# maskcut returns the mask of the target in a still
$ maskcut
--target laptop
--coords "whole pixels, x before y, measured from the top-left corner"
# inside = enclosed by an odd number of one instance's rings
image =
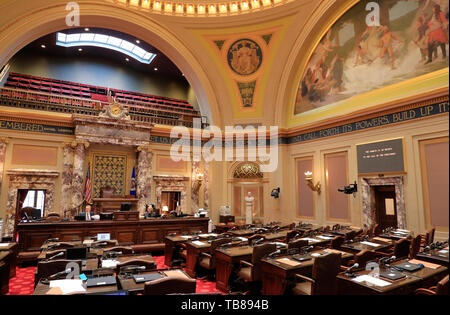
[[[390,280],[394,281],[397,280],[401,279],[406,277],[406,275],[400,272],[396,271],[388,271],[384,272],[381,272],[379,275],[384,278]]]
[[[414,272],[421,269],[421,266],[417,265],[419,264],[416,264],[405,262],[406,263],[402,263],[394,266],[397,268],[399,268],[406,271],[410,272]]]
[[[118,282],[116,282],[116,277],[114,276],[108,276],[104,277],[101,277],[88,279],[86,283],[87,287],[97,287],[101,286],[114,285]]]
[[[75,247],[71,248],[67,248],[66,251],[66,259],[69,260],[80,260],[82,261],[82,265],[85,266],[86,265],[87,253],[87,247]]]
[[[297,261],[301,262],[309,260],[310,260],[313,258],[309,255],[303,255],[295,254],[297,255],[293,255],[292,258],[293,259]]]
[[[149,274],[133,275],[133,277],[136,283],[141,283],[154,280],[160,279],[164,277],[164,276],[159,273],[151,273]]]

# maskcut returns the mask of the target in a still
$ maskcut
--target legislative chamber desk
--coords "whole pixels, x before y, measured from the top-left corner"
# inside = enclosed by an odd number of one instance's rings
[[[17,257],[18,253],[18,244],[16,243],[0,243],[0,252],[7,252],[9,251],[13,254],[8,257],[10,269],[10,277],[12,278],[16,276]]]
[[[315,258],[321,255],[325,255],[331,253],[340,253],[342,261],[345,262],[354,257],[353,254],[332,249],[326,249],[322,250],[315,250],[305,255],[310,257],[311,259],[301,262],[292,259],[292,255],[285,255],[272,258],[264,258],[261,260],[262,280],[262,295],[283,295],[285,292],[288,284],[294,281],[294,275],[297,274],[310,275],[311,273]]]
[[[116,240],[121,244],[131,245],[136,244],[163,244],[165,236],[172,233],[183,234],[188,234],[194,231],[198,231],[207,232],[209,218],[184,217],[182,218],[161,219],[157,218],[123,221],[112,221],[108,220],[100,221],[78,221],[42,222],[20,223],[17,226],[17,231],[19,238],[19,247],[21,251],[36,251],[40,250],[45,241],[51,238],[59,238],[60,241],[70,241],[74,239],[85,239],[89,237],[95,236],[99,233],[110,233],[111,238]]]
[[[448,268],[449,266],[449,247],[447,246],[446,248],[440,249],[436,249],[424,252],[423,251],[417,254],[417,259],[418,259],[436,264],[442,265]]]
[[[345,243],[341,245],[341,249],[345,250],[350,252],[357,253],[363,250],[370,250],[377,251],[381,252],[391,248],[395,245],[395,241],[390,239],[386,239],[378,237],[373,237],[375,238],[371,238],[366,241],[362,241],[350,243]]]

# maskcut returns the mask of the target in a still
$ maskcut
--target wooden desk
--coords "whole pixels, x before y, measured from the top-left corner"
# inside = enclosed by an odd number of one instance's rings
[[[326,249],[324,250],[320,250],[312,251],[309,255],[313,254],[311,257],[312,259],[302,262],[291,259],[292,255],[284,255],[272,259],[268,258],[263,258],[261,261],[262,277],[262,295],[282,295],[285,293],[288,283],[295,281],[294,276],[296,273],[310,276],[315,259],[314,255],[319,254],[325,254],[333,252],[341,253],[341,257],[344,262],[354,257],[353,254],[332,249]]]
[[[10,267],[9,263],[10,259],[9,256],[13,255],[11,251],[1,251],[0,254],[0,294],[6,294],[9,290],[10,271]]]
[[[376,237],[368,240],[367,242],[372,243],[380,245],[378,246],[367,244],[360,242],[348,243],[344,243],[341,247],[342,250],[354,253],[357,253],[363,250],[385,251],[386,250],[393,247],[396,241],[392,240],[386,239],[386,241],[380,240],[381,239]]]
[[[395,240],[399,240],[408,236],[409,235],[413,234],[412,233],[411,231],[398,231],[394,230],[386,234],[387,233],[383,233],[378,236],[384,238],[389,238]]]
[[[176,233],[180,235],[184,233],[190,234],[194,231],[207,231],[209,218],[205,218],[183,217],[184,218],[162,219],[155,218],[130,221],[114,221],[110,220],[98,221],[72,221],[50,222],[18,223],[17,230],[19,237],[19,246],[21,251],[34,251],[39,250],[43,243],[50,238],[59,238],[60,241],[70,241],[75,238],[84,239],[95,236],[99,233],[110,233],[111,239],[116,239],[119,244],[163,244],[165,236],[171,233]]]
[[[364,281],[359,283],[354,281],[355,278],[350,278],[342,272],[337,276],[339,285],[339,294],[362,295],[378,295],[382,294],[391,295],[404,295],[411,294],[416,289],[420,287],[428,287],[441,279],[449,270],[445,267],[441,266],[440,268],[434,269],[426,267],[418,271],[412,273],[408,272],[403,272],[406,276],[405,278],[395,281],[390,281],[380,277],[380,279],[388,282],[391,284],[384,286],[378,286]],[[363,270],[355,273],[356,276],[364,275],[368,275],[370,271]],[[389,270],[384,267],[380,267],[380,272],[387,271]],[[409,260],[401,260],[391,265],[395,265]]]
[[[137,260],[145,261],[149,263],[153,264],[152,270],[157,268],[157,265],[152,256],[153,255],[148,254],[146,255],[125,255],[119,256],[113,259],[113,260],[117,261],[118,264],[122,264],[128,262],[128,261]]]
[[[94,209],[98,209],[100,212],[115,211],[119,211],[121,208],[121,204],[124,203],[131,203],[131,209],[129,210],[136,211],[137,209],[137,204],[139,200],[140,199],[130,198],[93,198],[92,201],[93,201]]]
[[[257,230],[251,229],[236,229],[238,230],[228,231],[235,236],[249,236],[255,234],[255,231]]]
[[[167,236],[164,238],[165,248],[164,253],[165,251],[165,265],[172,267],[173,265],[174,254],[178,246],[179,248],[180,244],[183,244],[190,240],[193,236],[191,235],[177,235],[173,236]]]
[[[203,245],[191,242],[187,242],[186,245],[187,254],[186,259],[186,272],[190,277],[195,278],[195,272],[198,259],[200,253],[205,252],[210,250],[211,245],[212,244],[207,241],[199,241],[204,244]]]
[[[106,286],[93,287],[87,288],[85,283],[84,285],[83,285],[86,290],[86,292],[78,293],[73,293],[76,294],[84,294],[95,293],[110,292],[117,291],[118,289],[118,284]],[[50,288],[49,284],[44,284],[40,282],[36,285],[33,295],[47,295],[47,294],[50,289]]]
[[[317,237],[320,235],[313,237],[304,237],[298,238],[302,240],[307,240],[308,242],[308,246],[312,245],[313,246],[325,246],[331,242],[331,239],[324,239]]]
[[[10,269],[10,278],[15,277],[16,275],[17,258],[18,254],[18,248],[19,248],[17,243],[0,243],[0,252],[5,252],[11,251],[12,255],[8,256]]]
[[[239,263],[240,260],[247,260],[251,259],[253,251],[253,247],[247,246],[240,246],[238,247],[232,247],[224,249],[216,249],[215,256],[216,254],[216,288],[224,292],[228,293],[229,289],[228,285],[230,276],[233,269],[233,264]]]
[[[285,241],[287,234],[292,230],[284,230],[276,233],[267,233],[261,234],[267,239],[265,240],[270,240],[272,241],[276,240]]]
[[[124,275],[118,275],[118,280],[120,288],[127,291],[131,294],[143,293],[145,285],[145,282],[141,283],[136,283],[133,277],[131,277]],[[172,276],[176,276],[188,279],[192,279],[181,269],[174,269],[172,270],[167,270],[151,271],[147,272],[139,273],[141,275],[145,274],[149,274],[160,273],[165,277]]]
[[[444,266],[448,268],[449,266],[449,252],[448,246],[447,248],[441,249],[437,249],[425,252],[421,252],[417,254],[417,259],[432,263],[437,264]]]
[[[362,232],[362,228],[356,227],[344,227],[342,228],[334,231],[330,231],[330,233],[335,235],[347,237],[350,233],[354,233],[354,232],[358,233]]]

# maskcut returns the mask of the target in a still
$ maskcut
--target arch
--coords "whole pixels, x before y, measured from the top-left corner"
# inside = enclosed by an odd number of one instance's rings
[[[210,81],[205,71],[192,53],[173,32],[147,15],[135,10],[131,10],[108,3],[83,3],[81,10],[81,27],[96,27],[116,30],[139,38],[151,44],[166,55],[184,74],[194,91],[202,114],[208,118],[211,124],[222,126],[222,121],[217,99]],[[4,24],[0,26],[0,68],[7,63],[10,58],[21,49],[31,42],[43,36],[68,28],[65,22],[67,12],[65,8],[66,2],[56,5],[47,5],[37,8],[35,3],[26,16],[16,16],[10,21],[6,22],[6,16]]]

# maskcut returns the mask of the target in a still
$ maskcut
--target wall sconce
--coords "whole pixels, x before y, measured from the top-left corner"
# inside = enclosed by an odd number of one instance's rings
[[[307,181],[307,185],[309,186],[312,191],[316,191],[319,195],[321,191],[321,186],[319,182],[316,182],[318,183],[314,185],[312,181],[312,172],[308,171],[304,173],[305,175],[305,180]]]
[[[202,184],[204,175],[202,173],[198,173],[192,176],[194,177],[192,178],[193,182],[193,190],[196,194],[197,193]]]

